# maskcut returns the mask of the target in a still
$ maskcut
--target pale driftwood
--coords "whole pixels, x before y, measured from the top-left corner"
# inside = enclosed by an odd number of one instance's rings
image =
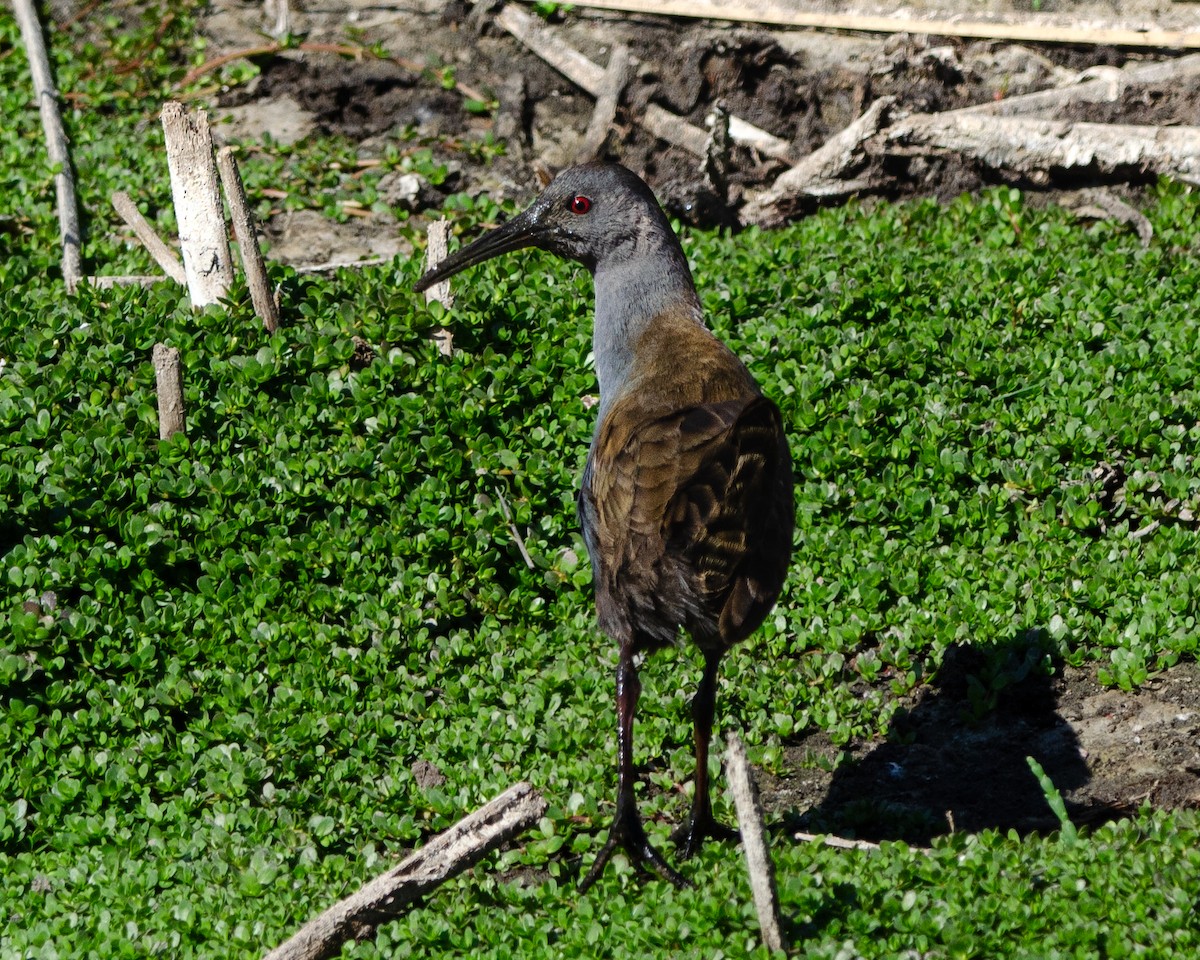
[[[951,152],[977,159],[988,167],[1019,173],[1036,182],[1049,182],[1051,169],[1083,168],[1101,176],[1131,169],[1146,173],[1192,178],[1200,176],[1200,127],[1158,127],[1131,125],[1082,123],[956,113],[912,116],[889,127],[879,138],[885,152]]]
[[[1104,45],[1161,48],[1200,48],[1200,30],[1172,30],[1155,27],[1144,29],[1122,25],[1089,26],[1041,18],[1015,22],[945,19],[828,12],[816,9],[799,9],[794,0],[582,0],[577,6],[625,12],[756,23],[767,25],[867,32],[922,34],[1030,42]]]
[[[548,803],[528,784],[522,781],[430,841],[395,867],[370,882],[305,925],[287,941],[264,956],[264,960],[321,960],[338,955],[344,943],[372,935],[379,925],[402,914],[416,900],[450,878],[467,869],[535,823],[545,812]]]
[[[154,346],[152,352],[152,360],[155,371],[159,419],[159,429],[160,439],[167,440],[177,433],[185,432],[185,421],[182,385],[182,367],[178,349],[159,343]]]
[[[730,735],[725,755],[726,775],[735,803],[742,843],[749,873],[751,888],[764,944],[769,951],[781,951],[786,949],[781,928],[778,897],[774,872],[763,825],[763,813],[743,744],[736,735]]]
[[[577,163],[592,162],[602,156],[622,98],[634,75],[633,64],[628,47],[618,43],[612,48],[609,59],[596,100],[594,109],[581,146],[577,153]]]
[[[449,221],[442,218],[429,224],[427,234],[426,271],[431,270],[443,261],[448,254],[449,239],[451,227]],[[425,294],[427,303],[438,302],[442,304],[448,309],[453,306],[454,297],[449,278],[430,287]],[[448,328],[438,327],[433,330],[432,337],[442,355],[450,357],[453,353],[453,334]]]
[[[787,219],[780,208],[787,201],[800,197],[825,197],[847,193],[862,186],[860,181],[842,181],[844,173],[863,158],[863,143],[878,133],[895,101],[895,97],[885,96],[874,101],[864,113],[823,145],[780,176],[769,189],[752,197],[743,210],[742,217],[744,223],[775,227]]]
[[[230,147],[223,147],[217,153],[217,163],[221,181],[230,210],[234,230],[254,309],[268,333],[276,332],[279,325],[279,308],[271,288],[252,215],[249,209],[242,180]]]
[[[164,271],[169,278],[181,284],[186,283],[183,266],[173,250],[160,238],[154,228],[145,218],[127,193],[123,191],[115,191],[111,197],[113,207],[135,234],[155,261]]]
[[[547,63],[594,97],[598,97],[603,90],[604,70],[573,48],[531,16],[510,3],[497,14],[496,22]],[[655,136],[699,156],[703,156],[707,139],[705,131],[689,123],[682,118],[654,104],[649,104],[643,115],[634,118]],[[754,148],[769,156],[786,160],[790,148],[787,142],[735,116],[730,116],[730,135],[735,141]]]
[[[162,116],[168,164],[187,284],[193,308],[198,309],[218,301],[227,294],[233,275],[212,140],[206,113],[202,110],[190,115],[180,103],[171,101],[163,105]]]
[[[67,291],[71,293],[82,279],[81,235],[79,211],[67,138],[59,110],[58,99],[40,23],[32,0],[14,0],[14,12],[18,21],[26,51],[41,119],[46,138],[49,158],[59,169],[54,175],[60,236],[63,249],[62,270]]]
[[[1084,80],[1061,87],[1014,96],[944,112],[948,114],[984,114],[996,116],[1009,116],[1037,114],[1047,119],[1053,119],[1053,112],[1078,103],[1105,103],[1117,101],[1130,87],[1178,80],[1200,73],[1200,53],[1155,63],[1131,66],[1102,78]]]

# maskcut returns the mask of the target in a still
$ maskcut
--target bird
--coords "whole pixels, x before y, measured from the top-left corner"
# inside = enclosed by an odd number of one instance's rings
[[[595,162],[563,169],[525,211],[479,237],[424,273],[414,287],[419,292],[483,261],[520,248],[538,248],[579,263],[591,272],[594,284],[593,354],[599,389],[596,424],[576,500],[578,518],[591,563],[599,629],[616,643],[617,791],[615,812],[606,840],[580,886],[591,887],[619,847],[640,873],[652,872],[678,887],[691,885],[651,844],[636,804],[633,726],[640,690],[637,666],[644,656],[687,635],[703,657],[703,671],[691,704],[695,761],[694,790],[689,819],[671,835],[683,859],[695,855],[705,840],[735,835],[713,817],[708,766],[720,659],[758,628],[779,597],[790,561],[794,520],[792,463],[780,409],[763,392],[743,362],[709,330],[683,248],[652,191],[638,175],[619,163]]]

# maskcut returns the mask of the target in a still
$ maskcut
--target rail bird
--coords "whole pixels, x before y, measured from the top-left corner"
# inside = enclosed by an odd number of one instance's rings
[[[684,858],[696,852],[706,838],[732,833],[714,820],[709,792],[708,756],[720,659],[731,646],[752,634],[776,601],[790,560],[794,514],[791,461],[779,409],[763,393],[743,363],[708,330],[683,249],[649,187],[636,174],[618,164],[592,163],[563,170],[528,209],[464,247],[419,278],[418,292],[482,261],[515,249],[537,247],[583,264],[593,275],[595,294],[593,349],[600,396],[596,426],[577,498],[578,516],[592,566],[599,626],[619,647],[616,679],[618,767],[616,811],[607,839],[581,886],[586,890],[599,876],[617,848],[623,848],[633,864],[682,887],[688,883],[650,843],[634,796],[633,725],[640,688],[636,658],[669,644],[685,632],[703,656],[704,668],[692,705],[695,758],[694,794],[689,819],[674,835]]]

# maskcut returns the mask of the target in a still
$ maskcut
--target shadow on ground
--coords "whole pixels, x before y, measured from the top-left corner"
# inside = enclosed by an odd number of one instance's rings
[[[790,748],[792,775],[763,786],[772,814],[784,837],[797,831],[926,845],[937,835],[993,829],[1023,834],[1052,831],[1060,825],[1026,759],[1034,757],[1066,799],[1069,816],[1076,825],[1094,826],[1133,813],[1143,802],[1166,808],[1200,806],[1200,671],[1194,663],[1182,664],[1135,692],[1106,689],[1096,681],[1095,666],[1082,671],[1056,662],[1041,631],[1024,631],[1001,647],[982,650],[961,646],[949,649],[936,675],[911,708],[897,712],[885,741],[851,745],[846,760],[830,775],[813,762],[833,760],[839,752],[823,734],[812,734]]]

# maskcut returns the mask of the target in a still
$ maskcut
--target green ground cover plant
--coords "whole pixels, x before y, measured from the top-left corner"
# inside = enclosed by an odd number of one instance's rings
[[[714,843],[685,868],[697,887],[681,892],[614,867],[585,897],[575,891],[580,857],[597,849],[611,813],[614,655],[597,631],[572,496],[591,432],[590,282],[582,271],[538,254],[484,264],[461,283],[452,317],[412,295],[416,259],[318,279],[275,266],[286,322],[278,335],[263,335],[239,286],[227,303],[195,315],[174,286],[62,294],[50,183],[10,20],[0,21],[0,98],[19,123],[1,129],[0,263],[0,957],[251,957],[518,778],[531,780],[552,805],[537,831],[344,956],[741,956],[762,954],[738,849]],[[1087,226],[1005,189],[942,206],[927,202],[827,211],[783,231],[684,235],[709,317],[782,407],[797,467],[796,557],[780,605],[756,637],[726,658],[718,726],[741,732],[757,765],[783,773],[784,746],[817,729],[841,742],[886,734],[898,698],[921,688],[952,643],[995,649],[1033,630],[1064,663],[1101,663],[1104,682],[1129,688],[1196,651],[1199,532],[1164,509],[1170,499],[1198,506],[1198,200],[1183,188],[1160,186],[1147,209],[1156,234],[1149,248],[1117,225]],[[812,957],[1185,957],[1199,954],[1197,816],[1146,809],[1121,822],[1030,838],[991,831],[940,838],[928,855],[893,842],[871,852],[774,842],[789,937]],[[167,189],[150,106],[192,57],[186,15],[159,36],[168,52],[137,75],[92,73],[60,52],[59,70],[98,107],[69,117],[89,209],[132,179],[145,194]],[[682,649],[648,661],[638,740],[655,843],[686,808],[694,656]],[[189,434],[159,442],[150,351],[156,341],[181,349]],[[84,257],[110,271],[147,268],[94,211]],[[490,201],[453,197],[446,212],[467,231],[499,214]],[[1124,504],[1106,504],[1093,468],[1119,460],[1129,477]],[[442,358],[428,334],[450,323],[457,353]],[[144,126],[144,150],[112,141]]]

